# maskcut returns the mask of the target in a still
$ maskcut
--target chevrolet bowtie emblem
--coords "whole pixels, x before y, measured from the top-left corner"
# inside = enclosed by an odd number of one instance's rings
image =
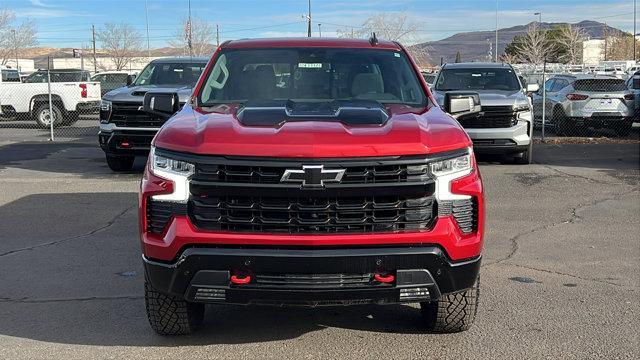
[[[304,165],[302,170],[296,169],[286,169],[281,179],[281,182],[291,182],[300,183],[302,188],[319,188],[324,187],[325,183],[333,183],[340,182],[345,172],[345,169],[324,169],[324,165]]]

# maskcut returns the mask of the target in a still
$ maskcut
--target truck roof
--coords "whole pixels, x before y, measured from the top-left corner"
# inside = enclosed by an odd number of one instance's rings
[[[319,38],[297,37],[293,38],[267,38],[234,40],[223,43],[221,48],[268,48],[279,47],[283,48],[290,47],[316,47],[339,48],[368,48],[373,49],[402,50],[398,43],[380,39],[375,45],[372,45],[368,39],[335,38],[325,37]]]
[[[201,56],[195,57],[183,56],[179,56],[181,57],[166,57],[155,59],[150,62],[155,63],[187,63],[200,62],[204,62],[206,63],[211,58],[209,57],[205,57]]]
[[[461,63],[448,63],[442,66],[447,69],[452,68],[480,68],[484,69],[489,68],[508,68],[511,66],[507,63],[484,62],[465,62]]]

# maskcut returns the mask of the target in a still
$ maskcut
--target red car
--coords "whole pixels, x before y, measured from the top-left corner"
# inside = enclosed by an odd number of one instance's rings
[[[144,111],[170,118],[156,135],[141,184],[139,219],[145,274],[145,298],[150,327],[160,334],[188,334],[202,323],[205,304],[334,305],[420,303],[427,329],[449,333],[469,329],[476,316],[484,220],[483,190],[470,139],[456,121],[436,104],[416,65],[400,43],[372,40],[312,38],[240,40],[223,43],[209,62],[188,102],[180,110],[176,93],[149,92],[144,96]],[[449,96],[444,105],[451,114],[474,112],[477,95],[461,93]]]

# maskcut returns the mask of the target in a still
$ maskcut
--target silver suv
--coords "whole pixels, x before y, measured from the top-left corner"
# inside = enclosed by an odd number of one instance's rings
[[[546,96],[545,125],[553,126],[557,135],[580,136],[588,127],[613,129],[621,136],[628,135],[632,127],[634,100],[635,96],[627,87],[624,80],[608,75],[578,74],[574,75],[556,75],[545,82]],[[540,90],[533,98],[536,125],[542,122],[542,94]]]
[[[538,91],[538,86],[534,84],[525,88],[511,65],[503,63],[457,63],[443,65],[432,89],[433,94],[440,105],[443,105],[445,94],[450,91],[469,91],[478,93],[480,97],[481,113],[458,118],[459,122],[467,132],[474,144],[474,151],[481,154],[485,153],[502,154],[512,157],[517,163],[531,163],[533,154],[532,135],[533,130],[531,101],[526,92]]]

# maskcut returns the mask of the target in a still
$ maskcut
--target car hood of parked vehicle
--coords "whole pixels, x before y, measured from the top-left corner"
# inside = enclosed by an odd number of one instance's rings
[[[512,91],[490,90],[469,90],[469,91],[478,93],[480,97],[480,102],[481,106],[512,106],[515,108],[529,106],[529,100],[526,94],[522,91]],[[437,91],[433,91],[433,95],[438,103],[442,106],[444,101],[444,94],[447,92]]]
[[[370,157],[404,155],[419,155],[456,150],[473,145],[468,136],[457,122],[436,106],[418,109],[402,105],[387,105],[388,120],[383,125],[356,125],[350,126],[338,120],[331,121],[309,118],[301,120],[283,122],[273,126],[245,126],[238,119],[238,105],[220,105],[202,110],[185,105],[182,110],[165,124],[154,139],[153,146],[175,151],[209,155],[323,158],[346,157]]]
[[[125,86],[110,91],[104,95],[103,99],[110,101],[133,102],[142,103],[145,94],[149,91],[160,92],[164,91],[174,93],[178,93],[180,101],[183,103],[187,101],[192,91],[193,86],[182,86],[178,87],[164,86]]]

